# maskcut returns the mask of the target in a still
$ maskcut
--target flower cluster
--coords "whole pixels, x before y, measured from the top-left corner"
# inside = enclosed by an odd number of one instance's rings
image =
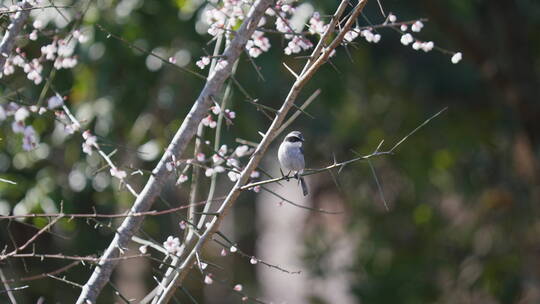
[[[13,74],[15,71],[15,67],[21,68],[27,76],[28,79],[32,81],[37,85],[43,82],[43,78],[42,74],[43,68],[43,62],[48,61],[53,61],[53,65],[55,69],[70,69],[77,65],[77,57],[73,55],[77,43],[83,43],[88,40],[87,36],[83,34],[80,30],[75,30],[71,35],[63,39],[59,39],[58,37],[54,37],[51,43],[41,47],[41,56],[38,58],[28,59],[23,51],[19,48],[16,49],[15,53],[7,58],[3,68],[0,72],[0,78]],[[37,40],[39,31],[45,27],[41,21],[37,20],[32,23],[33,30],[28,36],[30,40]]]
[[[215,104],[211,109],[212,114],[208,114],[202,121],[203,125],[213,129],[217,126],[217,120],[213,117],[212,113],[213,114],[217,116],[220,115],[220,114],[222,110],[219,105]],[[227,122],[229,123],[236,118],[236,113],[233,111],[229,109],[224,109],[223,114]]]
[[[359,35],[364,38],[367,42],[372,43],[378,43],[381,39],[381,35],[377,33],[373,34],[372,29],[368,29],[360,30],[358,27],[347,32],[344,37],[344,43],[349,43],[356,39]]]
[[[97,148],[97,138],[96,136],[91,134],[90,130],[85,130],[82,135],[85,142],[83,142],[82,147],[83,152],[89,155],[92,155],[93,148]],[[113,175],[113,172],[111,172],[111,175]]]
[[[35,130],[31,125],[27,125],[25,121],[29,117],[31,113],[35,113],[41,115],[47,111],[47,109],[43,107],[33,106],[22,106],[13,102],[11,102],[5,105],[0,105],[0,122],[4,121],[9,117],[13,117],[13,121],[11,125],[12,131],[16,134],[21,134],[23,137],[22,142],[22,146],[23,150],[28,151],[32,150],[36,148],[38,144],[38,138],[37,134]]]
[[[431,52],[435,47],[434,41],[421,41],[414,38],[412,34],[407,32],[409,30],[409,26],[405,24],[401,24],[399,27],[402,33],[400,40],[401,43],[406,46],[412,44],[412,48],[415,50],[421,50],[425,52]],[[416,20],[410,27],[410,31],[418,33],[423,29],[424,25],[422,21]],[[452,63],[457,64],[462,58],[461,52],[453,53],[451,60]],[[389,21],[391,25],[396,22],[397,18],[394,14],[389,14],[385,23],[386,25]]]

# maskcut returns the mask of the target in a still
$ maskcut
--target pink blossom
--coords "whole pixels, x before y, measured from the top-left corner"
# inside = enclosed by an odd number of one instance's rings
[[[179,249],[180,243],[179,238],[171,236],[169,236],[165,242],[164,241],[163,246],[168,253],[172,254],[178,251]]]
[[[181,184],[187,181],[188,179],[189,178],[185,175],[183,174],[181,174],[178,179],[177,178],[176,185],[177,185]]]
[[[233,288],[234,291],[241,292],[243,288],[241,284],[236,284]]]
[[[121,180],[124,180],[122,179],[126,178],[127,174],[126,172],[115,167],[112,167],[110,170],[110,172],[111,176],[115,177]]]
[[[210,62],[210,57],[206,56],[202,57],[201,58],[201,59],[196,62],[196,64],[200,69],[204,69]]]

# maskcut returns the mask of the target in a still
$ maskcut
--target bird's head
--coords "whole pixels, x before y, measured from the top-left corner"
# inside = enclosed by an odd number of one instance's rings
[[[300,143],[304,142],[304,138],[301,132],[297,131],[292,131],[286,136],[284,140],[285,142],[296,143]]]

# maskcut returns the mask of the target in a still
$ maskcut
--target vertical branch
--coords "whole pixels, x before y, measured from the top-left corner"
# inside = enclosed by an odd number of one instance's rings
[[[16,13],[14,18],[7,28],[7,29],[0,44],[0,68],[4,69],[3,68],[7,59],[11,54],[15,45],[15,40],[21,31],[30,14],[30,9],[32,6],[28,1],[24,0],[20,6],[21,10]]]
[[[214,73],[209,77],[203,89],[172,140],[169,146],[154,170],[144,188],[140,193],[131,209],[130,213],[147,211],[151,206],[159,194],[163,185],[171,174],[166,168],[166,164],[174,156],[179,159],[194,136],[201,121],[207,113],[212,103],[212,96],[217,95],[226,79],[230,76],[233,64],[237,61],[247,42],[252,35],[265,11],[271,4],[272,0],[258,0],[255,1],[243,23],[224,52],[225,66]],[[119,256],[119,249],[126,247],[132,237],[140,227],[145,217],[128,217],[122,223],[110,244],[101,257],[98,265],[87,282],[83,287],[77,302],[79,304],[95,303],[100,292],[109,280],[113,270],[117,264],[117,260],[111,259]]]

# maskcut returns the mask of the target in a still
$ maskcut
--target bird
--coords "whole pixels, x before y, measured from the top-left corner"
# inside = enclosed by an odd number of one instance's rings
[[[294,177],[298,179],[302,189],[304,197],[308,194],[308,189],[303,177],[299,175],[303,172],[305,167],[304,152],[303,147],[304,138],[301,132],[297,131],[292,131],[285,137],[279,148],[278,153],[278,159],[281,167],[287,171],[288,171],[288,175],[284,176],[288,178],[291,172],[294,172]]]

